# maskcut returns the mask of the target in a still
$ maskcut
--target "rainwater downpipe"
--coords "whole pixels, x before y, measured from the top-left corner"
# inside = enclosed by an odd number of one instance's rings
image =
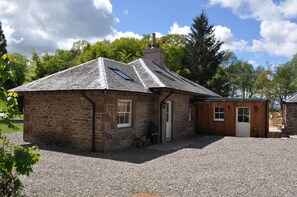
[[[85,98],[92,104],[92,147],[91,151],[94,152],[96,151],[95,144],[95,131],[96,127],[94,126],[96,126],[95,121],[96,115],[95,117],[96,113],[95,114],[96,110],[96,106],[95,102],[94,102],[86,95],[84,91],[82,93]]]
[[[172,88],[171,91],[160,103],[160,142],[162,145],[163,141],[163,140],[162,136],[163,138],[162,131],[162,119],[163,115],[162,112],[163,106],[165,103],[165,101],[171,94],[172,96],[173,90]]]

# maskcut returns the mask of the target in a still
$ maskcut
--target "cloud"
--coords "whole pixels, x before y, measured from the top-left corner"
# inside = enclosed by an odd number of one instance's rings
[[[129,11],[128,10],[124,10],[123,13],[123,15],[127,16],[129,13]]]
[[[224,42],[221,48],[221,50],[242,51],[245,50],[247,46],[247,42],[243,40],[236,40],[230,29],[226,27],[218,25],[219,26],[214,26],[214,31],[216,39]]]
[[[112,26],[119,21],[112,12],[112,6],[109,0],[90,0],[86,1],[76,0],[68,0],[60,1],[56,0],[50,1],[43,1],[33,0],[29,2],[25,1],[11,0],[1,0],[0,11],[0,17],[3,23],[3,27],[8,43],[8,51],[16,51],[30,56],[32,48],[41,53],[46,51],[51,52],[55,51],[60,46],[62,46],[70,40],[79,40],[83,39],[87,40],[98,39],[102,39],[114,33]]]
[[[282,56],[288,57],[290,58],[295,54],[297,53],[297,24],[289,21],[263,21],[261,24],[261,32],[260,30],[261,39],[252,41],[252,46],[250,46],[250,50],[254,52],[264,52],[271,55]]]
[[[291,19],[296,19],[297,15],[297,0],[284,0],[277,3],[271,0],[262,0],[260,4],[258,0],[208,0],[211,6],[218,5],[225,8],[230,8],[237,15],[242,19],[251,18],[260,21],[260,33],[259,31],[260,38],[252,40],[250,46],[247,46],[245,50],[252,52],[258,52],[276,56],[281,56],[291,58],[297,51],[297,24]],[[229,35],[230,39],[228,39],[228,31],[221,28],[221,34],[225,35],[223,41],[232,39],[234,35]],[[236,49],[236,45],[231,44],[231,49],[234,45]]]
[[[190,33],[190,31],[191,31],[189,26],[185,26],[181,27],[176,23],[178,22],[174,22],[172,26],[170,27],[170,31],[167,33],[172,34],[182,34],[186,35]]]

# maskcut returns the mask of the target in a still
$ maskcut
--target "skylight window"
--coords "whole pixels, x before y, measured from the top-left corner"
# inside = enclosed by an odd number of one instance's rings
[[[155,72],[163,76],[164,77],[168,78],[170,80],[174,81],[176,80],[171,77],[167,75],[160,71],[156,70],[155,71]]]
[[[121,77],[126,80],[135,81],[133,79],[121,71],[117,69],[113,68],[108,68],[110,69]]]

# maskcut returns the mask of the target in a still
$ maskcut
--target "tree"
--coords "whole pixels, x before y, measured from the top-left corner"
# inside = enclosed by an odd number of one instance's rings
[[[254,94],[259,97],[268,99],[270,102],[270,111],[273,111],[273,107],[276,99],[276,89],[275,91],[276,86],[274,78],[274,73],[271,71],[273,70],[267,69],[269,70],[265,70],[261,71],[254,84]]]
[[[288,96],[292,95],[297,92],[297,87],[295,83],[293,82],[295,81],[297,76],[296,73],[295,71],[294,73],[294,68],[293,64],[289,63],[286,64],[281,66],[279,66],[276,70],[276,74],[275,72],[274,78],[276,85],[276,94],[281,105],[281,109],[283,109],[283,103],[288,97]]]
[[[16,145],[11,144],[7,137],[2,136],[0,129],[0,196],[20,196],[20,192],[23,186],[18,176],[20,175],[24,175],[28,176],[32,171],[32,166],[38,162],[41,156],[37,153],[38,147],[24,147]],[[11,63],[12,59],[9,54],[5,54],[0,56],[0,119],[11,128],[15,128],[10,119],[15,112],[16,114],[17,100],[17,93],[8,93],[4,87],[4,83],[8,80],[12,80],[14,76]]]
[[[173,34],[169,34],[158,39],[157,42],[159,42],[164,51],[164,60],[165,64],[167,67],[175,72],[181,72],[181,71],[183,67],[183,61],[185,57],[185,51],[184,49],[187,37],[184,35]]]
[[[218,67],[223,59],[224,52],[219,50],[223,42],[215,40],[215,38],[213,26],[208,24],[208,19],[204,10],[199,16],[195,18],[191,28],[191,32],[188,37],[185,48],[186,58],[186,67],[191,73],[186,77],[193,81],[197,82],[201,85],[212,89],[207,82],[212,79],[216,72]]]
[[[0,21],[0,56],[1,56],[7,53],[6,46],[7,48],[6,39],[2,29],[2,24]]]
[[[230,95],[231,97],[236,96],[238,96],[244,98],[248,98],[253,97],[254,89],[254,84],[258,75],[263,70],[262,66],[255,69],[252,65],[246,62],[242,61],[237,61],[236,63],[231,65],[227,68],[228,76],[230,83],[231,92]]]
[[[26,74],[27,72],[27,65],[29,61],[25,56],[19,53],[12,53],[11,56],[12,58],[11,63],[11,67],[14,72],[15,76],[15,78],[14,79],[10,79],[5,82],[5,87],[6,89],[10,89],[21,85],[24,83]]]

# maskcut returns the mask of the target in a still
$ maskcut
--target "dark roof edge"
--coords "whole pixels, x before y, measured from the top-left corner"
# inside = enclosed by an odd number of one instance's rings
[[[162,90],[172,90],[176,93],[182,93],[189,94],[197,96],[203,96],[205,99],[205,97],[210,98],[212,97],[211,95],[199,93],[197,92],[198,93],[186,91],[172,88],[164,87],[152,87],[148,89],[154,93],[157,93],[161,91]],[[218,96],[213,96],[214,97],[218,97],[220,98],[219,94]]]
[[[211,97],[207,97],[205,98],[197,98],[192,100],[193,102],[198,101],[196,102],[201,101],[218,102],[271,102],[267,99],[257,98],[225,98]]]
[[[74,92],[72,93],[83,92],[88,92],[86,91],[93,92],[97,92],[95,91],[102,92],[119,92],[135,94],[146,94],[151,95],[155,93],[151,92],[143,92],[129,91],[119,90],[101,89],[77,89],[73,90],[51,90],[27,91],[21,91],[16,93],[23,95],[21,94],[26,94],[45,93],[61,93],[65,92],[69,93]]]

